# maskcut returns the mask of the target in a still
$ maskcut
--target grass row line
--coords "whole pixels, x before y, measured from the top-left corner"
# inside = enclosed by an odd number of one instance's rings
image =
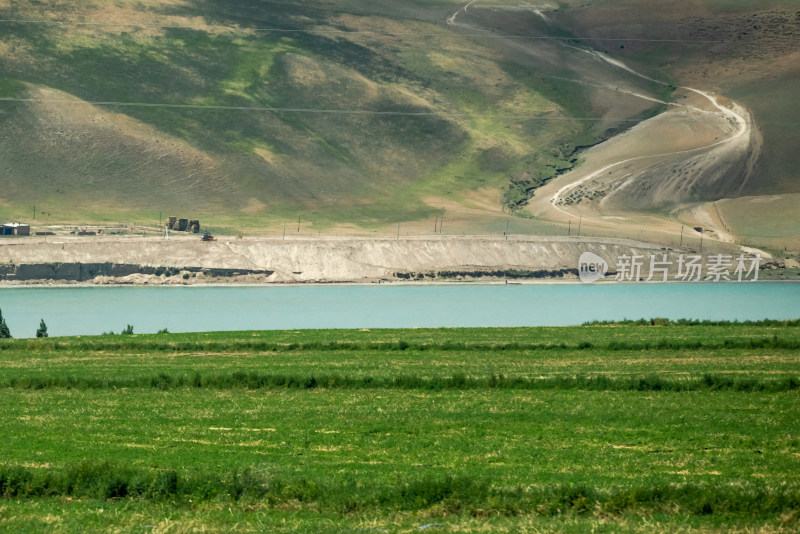
[[[10,351],[17,350],[46,352],[51,351],[130,351],[163,352],[283,352],[312,351],[449,351],[482,352],[576,350],[637,351],[657,350],[740,349],[800,349],[800,339],[787,339],[774,335],[767,337],[743,338],[718,340],[686,340],[662,339],[655,341],[613,341],[598,344],[587,341],[572,343],[473,343],[465,342],[417,343],[402,340],[387,342],[339,342],[278,343],[259,341],[230,341],[226,342],[204,341],[191,342],[161,341],[154,339],[106,340],[101,338],[95,341],[74,342],[66,341],[22,341],[0,342],[0,350]]]
[[[272,506],[285,504],[302,505],[316,510],[349,513],[374,510],[423,510],[436,507],[444,514],[498,515],[513,516],[529,514],[552,516],[570,512],[581,514],[617,514],[631,510],[702,515],[735,513],[759,516],[800,509],[800,487],[789,485],[771,487],[757,483],[728,485],[719,483],[657,484],[633,487],[598,487],[587,485],[558,485],[542,487],[495,487],[488,478],[440,475],[428,475],[386,483],[349,479],[278,478],[255,470],[229,472],[221,476],[212,472],[182,472],[172,469],[145,469],[88,461],[63,468],[35,468],[0,465],[0,497],[10,499],[52,497],[69,497],[103,499],[139,499],[174,502],[183,504],[214,501],[246,503],[258,502]]]
[[[115,378],[97,378],[73,376],[15,377],[0,382],[0,388],[11,388],[33,390],[62,388],[83,390],[132,388],[169,390],[182,388],[231,389],[346,389],[458,390],[505,389],[533,390],[643,391],[728,391],[751,392],[786,392],[800,389],[800,375],[785,375],[773,378],[735,377],[710,374],[697,378],[664,377],[659,375],[614,377],[602,376],[509,377],[499,374],[479,377],[456,374],[449,376],[422,377],[414,375],[387,376],[308,375],[288,375],[238,371],[228,374],[182,374],[172,375],[164,373],[150,376]]]
[[[597,320],[585,322],[581,325],[586,327],[593,326],[748,326],[771,327],[800,327],[800,319],[777,320],[771,319],[738,321],[718,320],[679,319],[673,320],[666,318],[657,318],[643,319],[633,320],[625,320],[617,321]]]

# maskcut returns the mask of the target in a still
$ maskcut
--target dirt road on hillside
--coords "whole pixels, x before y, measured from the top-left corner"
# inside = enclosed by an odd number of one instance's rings
[[[591,85],[668,106],[666,111],[587,151],[584,156],[585,161],[574,170],[558,177],[536,191],[527,209],[537,218],[562,222],[580,220],[584,227],[615,234],[624,234],[633,228],[664,239],[674,238],[685,231],[681,223],[687,224],[689,233],[724,242],[733,242],[733,237],[717,217],[707,217],[708,207],[695,199],[741,190],[747,178],[749,167],[758,155],[759,144],[750,113],[740,105],[704,90],[690,87],[676,87],[675,101],[665,102],[645,94],[606,84]],[[589,56],[627,75],[631,75],[665,86],[670,84],[645,75],[616,59],[590,48],[564,42],[563,46],[584,57]],[[478,4],[471,1],[447,19],[448,24],[486,32],[492,29],[459,22],[458,17],[469,13],[474,21]],[[539,8],[529,5],[531,12],[548,21]],[[537,41],[513,44],[535,49]]]

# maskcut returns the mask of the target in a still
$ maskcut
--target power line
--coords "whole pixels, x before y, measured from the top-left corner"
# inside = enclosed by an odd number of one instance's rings
[[[654,39],[623,37],[537,36],[499,33],[489,31],[468,33],[459,32],[391,32],[372,30],[318,29],[314,28],[304,29],[267,27],[257,28],[226,26],[219,26],[219,28],[242,33],[252,32],[265,33],[309,33],[341,35],[345,34],[387,36],[459,37],[504,38],[561,41],[598,41],[621,42],[685,43],[722,43],[726,40],[696,39]],[[31,24],[61,26],[92,27],[130,28],[141,29],[160,29],[165,30],[176,29],[197,30],[194,27],[177,25],[151,25],[105,22],[85,22],[33,20],[29,19],[0,19],[1,24]]]
[[[9,102],[66,105],[88,105],[100,107],[128,107],[185,109],[219,111],[239,111],[285,113],[325,114],[340,115],[408,116],[413,117],[472,117],[476,116],[494,118],[523,118],[527,120],[547,122],[592,121],[627,122],[638,123],[642,120],[633,118],[546,116],[541,114],[501,113],[488,114],[435,111],[391,111],[348,109],[288,108],[282,108],[258,106],[243,106],[192,104],[135,102],[103,101],[77,101],[73,100],[0,97],[0,102]],[[711,120],[698,118],[694,119],[703,122],[708,122]]]
[[[428,117],[438,117],[445,116],[458,118],[462,117],[517,118],[533,121],[554,122],[584,121],[589,122],[599,121],[640,123],[642,119],[632,118],[610,117],[590,117],[544,116],[540,114],[533,114],[509,113],[505,114],[495,113],[466,113],[437,111],[415,112],[344,109],[290,108],[263,107],[259,106],[236,106],[135,102],[93,101],[79,101],[55,99],[44,99],[0,97],[0,102],[8,102],[71,105],[89,105],[101,107],[131,107],[187,109],[217,111],[240,111],[288,113],[395,116]],[[758,123],[783,126],[800,126],[800,122],[782,122],[769,121]],[[697,122],[711,122],[715,119],[693,117],[685,119]]]

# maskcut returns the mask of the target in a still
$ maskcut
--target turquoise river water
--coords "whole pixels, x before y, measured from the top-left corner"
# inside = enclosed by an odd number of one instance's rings
[[[738,283],[652,284],[553,284],[497,285],[460,284],[444,285],[320,285],[245,287],[124,287],[0,288],[0,307],[14,337],[33,337],[41,319],[45,320],[51,336],[90,335],[111,331],[118,333],[128,324],[133,325],[135,333],[153,333],[166,327],[171,332],[330,328],[468,327],[483,326],[541,326],[574,325],[593,320],[612,320],[660,317],[720,320],[743,320],[800,318],[800,283]]]

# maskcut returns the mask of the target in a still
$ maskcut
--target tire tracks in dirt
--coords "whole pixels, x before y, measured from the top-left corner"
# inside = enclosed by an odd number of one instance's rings
[[[688,149],[632,157],[616,161],[574,179],[561,187],[547,199],[547,205],[557,212],[570,217],[577,217],[577,215],[559,206],[559,201],[568,193],[583,184],[609,171],[633,162],[706,152],[710,154],[720,148],[735,142],[744,136],[751,137],[753,127],[746,114],[746,110],[738,111],[739,106],[726,107],[719,102],[719,97],[705,90],[684,86],[678,88],[695,94],[706,100],[715,111],[706,110],[696,106],[664,101],[632,90],[624,90],[605,84],[594,83],[581,80],[571,80],[577,83],[584,83],[619,92],[635,97],[683,109],[691,113],[712,114],[722,118],[734,126],[734,130],[725,138],[716,142]],[[615,68],[653,83],[670,86],[667,82],[653,78],[637,71],[621,61],[610,57],[594,49],[571,45],[564,42],[563,46],[591,56]],[[487,32],[493,30],[458,22],[457,16],[468,13],[470,8],[478,0],[473,0],[447,18],[447,24]],[[719,241],[729,242],[733,240],[724,228],[715,228]],[[536,5],[525,4],[530,10],[549,24],[550,22]],[[584,215],[584,219],[590,220],[598,218]],[[499,9],[498,5],[492,8]]]

